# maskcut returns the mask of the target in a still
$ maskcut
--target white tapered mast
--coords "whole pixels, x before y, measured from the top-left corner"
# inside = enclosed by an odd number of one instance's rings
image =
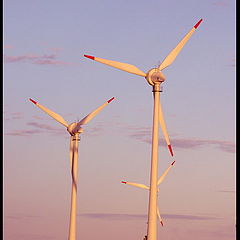
[[[77,189],[78,169],[78,149],[79,133],[78,133],[73,136],[71,136],[71,142],[70,147],[72,151],[71,167],[72,182],[71,197],[70,215],[69,232],[68,240],[76,240],[76,224],[77,204]]]
[[[157,83],[153,86],[154,104],[153,120],[152,139],[152,151],[151,160],[150,181],[150,186],[148,216],[148,223],[147,232],[148,240],[154,240],[156,239],[157,231],[157,195],[158,187],[157,189],[158,168],[158,133],[159,111],[159,103],[160,89],[160,85],[161,84]]]

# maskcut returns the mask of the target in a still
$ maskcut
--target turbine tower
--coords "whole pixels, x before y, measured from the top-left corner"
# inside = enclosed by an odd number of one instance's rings
[[[173,151],[169,139],[164,119],[160,102],[160,84],[165,81],[165,77],[162,70],[171,65],[186,43],[198,27],[202,21],[201,18],[194,26],[183,38],[177,45],[169,54],[157,68],[152,68],[146,73],[142,71],[135,66],[130,64],[109,60],[87,55],[83,55],[88,58],[96,61],[113,67],[124,71],[144,77],[147,81],[153,88],[154,106],[153,116],[152,139],[151,165],[150,178],[149,204],[148,211],[148,219],[147,240],[157,240],[157,180],[158,172],[157,174],[158,166],[158,123],[160,123],[166,141],[170,152],[173,157]]]
[[[66,127],[70,135],[70,166],[72,179],[71,202],[70,212],[70,216],[69,231],[68,240],[76,240],[76,224],[77,202],[77,188],[78,166],[78,148],[79,136],[83,131],[82,125],[86,124],[93,118],[107,105],[115,98],[113,97],[95,110],[86,116],[81,120],[80,121],[69,124],[58,114],[45,107],[41,105],[37,102],[30,98],[29,100],[54,119]]]

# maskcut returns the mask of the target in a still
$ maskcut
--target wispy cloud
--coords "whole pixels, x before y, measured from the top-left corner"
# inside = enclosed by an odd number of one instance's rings
[[[68,135],[64,126],[62,127],[54,127],[54,126],[43,123],[36,122],[32,121],[33,122],[27,122],[26,125],[29,126],[33,127],[33,129],[30,129],[16,130],[5,132],[5,135],[10,136],[16,136],[25,137],[38,134],[47,133],[59,136],[59,135],[63,136],[68,137]],[[104,124],[99,123],[93,127],[89,127],[84,134],[90,136],[95,136],[100,135],[103,131],[105,127],[104,128]]]
[[[45,124],[34,122],[28,122],[27,125],[30,126],[34,127],[34,129],[20,130],[14,130],[10,132],[6,132],[5,135],[12,136],[24,136],[22,137],[30,136],[34,134],[39,134],[48,132],[54,135],[65,135],[66,133],[66,129],[64,128],[56,128],[51,126],[47,124]]]
[[[57,56],[55,54],[47,55],[40,55],[26,54],[28,55],[12,56],[6,56],[5,54],[4,58],[5,62],[10,62],[10,63],[14,62],[27,61],[27,60],[31,61],[45,59],[53,59]]]
[[[229,66],[234,67],[236,67],[236,59],[234,57],[231,61],[231,64],[230,62]]]
[[[235,153],[235,143],[234,143],[230,141],[220,140],[194,139],[196,138],[181,139],[171,138],[170,136],[171,144],[174,149],[180,148],[181,149],[194,149],[202,147],[210,146],[214,146],[220,150],[225,152],[234,153]],[[136,127],[128,126],[130,127],[125,127],[125,131],[123,132],[126,132],[128,136],[135,139],[146,143],[151,144],[151,128],[149,127]],[[159,138],[159,145],[164,146],[166,145],[165,141],[163,138]]]
[[[224,7],[229,6],[229,1],[225,0],[217,0],[219,1],[215,1],[213,4],[213,5],[221,7]]]
[[[40,117],[40,116],[35,115],[31,117],[35,118],[34,119],[42,120],[46,119],[44,117]]]
[[[220,190],[216,192],[227,193],[236,193],[236,191],[232,190]]]
[[[7,63],[25,62],[34,64],[43,65],[72,65],[72,63],[67,62],[59,60],[58,61],[57,51],[54,52],[56,53],[50,54],[37,55],[35,54],[30,54],[15,56],[9,56],[5,55],[4,57],[4,61]]]
[[[49,50],[55,52],[59,52],[63,51],[63,48],[55,47],[54,48],[50,48]]]
[[[31,215],[21,214],[17,214],[15,215],[7,215],[6,214],[5,219],[12,220],[16,220],[31,219],[37,219],[43,217],[39,215]]]
[[[33,135],[34,134],[42,133],[42,131],[38,130],[12,130],[14,131],[6,132],[5,135],[10,136],[22,136],[20,137],[24,136],[24,137]]]
[[[19,234],[12,232],[14,233],[9,233],[5,234],[6,239],[17,240],[21,239],[28,240],[53,240],[57,239],[55,237],[43,234],[30,234],[32,233]]]
[[[9,49],[13,48],[13,46],[9,44],[5,44],[7,45],[4,45],[4,49]]]
[[[147,219],[147,214],[131,214],[105,213],[86,213],[84,214],[79,214],[78,216],[80,217],[95,218],[103,220],[114,220],[118,221],[125,220]],[[175,219],[194,220],[209,220],[216,219],[216,217],[203,216],[195,215],[190,215],[172,214],[162,214],[162,217],[166,219]]]
[[[47,124],[40,123],[36,122],[28,122],[27,125],[35,127],[35,128],[43,130],[44,134],[45,133],[47,129],[47,131],[53,133],[55,135],[62,135],[66,133],[66,131],[65,127],[59,128],[53,127]]]
[[[33,62],[34,64],[45,65],[70,65],[72,64],[67,62],[56,60],[42,59],[38,59],[40,60],[37,60]]]
[[[22,112],[6,112],[5,110],[4,115],[4,120],[10,120],[19,119],[23,119],[24,117],[24,113]]]

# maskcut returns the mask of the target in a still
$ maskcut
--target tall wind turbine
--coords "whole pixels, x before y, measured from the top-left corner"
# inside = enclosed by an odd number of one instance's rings
[[[175,162],[174,160],[161,176],[158,180],[157,185],[160,185],[162,183],[169,171],[173,166]],[[123,184],[125,184],[133,186],[144,189],[149,190],[150,190],[150,187],[146,186],[147,185],[137,183],[122,181]],[[163,222],[162,217],[161,217],[159,208],[157,206],[157,215],[162,226],[163,226]],[[159,192],[159,187],[157,191]]]
[[[165,77],[161,71],[170,65],[171,65],[186,43],[198,27],[202,21],[201,18],[188,33],[184,37],[178,44],[169,54],[157,68],[152,68],[146,73],[142,71],[135,66],[130,64],[113,61],[92,56],[84,55],[86,57],[96,61],[113,67],[124,71],[144,77],[147,81],[153,88],[154,104],[153,120],[152,137],[152,147],[151,162],[150,185],[149,202],[148,215],[148,219],[147,240],[156,240],[157,236],[157,187],[158,153],[158,121],[161,127],[170,152],[173,157],[173,153],[164,120],[160,102],[160,84],[165,81]]]
[[[81,120],[80,121],[69,124],[58,114],[43,106],[38,103],[30,98],[29,100],[54,119],[66,127],[70,135],[70,166],[72,178],[71,204],[70,213],[70,218],[69,231],[68,240],[76,240],[76,223],[77,201],[77,186],[78,164],[78,146],[79,136],[83,131],[82,125],[86,124],[93,118],[107,105],[115,98],[113,97],[106,102],[95,110],[86,116]]]

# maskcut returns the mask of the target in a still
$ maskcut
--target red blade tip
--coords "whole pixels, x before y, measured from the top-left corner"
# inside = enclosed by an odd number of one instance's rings
[[[174,161],[170,164],[173,165],[174,165],[175,161]]]
[[[37,104],[37,102],[30,98],[28,99],[35,104]]]
[[[125,181],[120,182],[126,184],[128,182]]]
[[[84,57],[86,57],[90,59],[95,60],[95,57],[87,55],[84,55]]]
[[[196,25],[194,27],[196,30],[198,26],[199,26],[203,19],[200,19]]]
[[[173,155],[173,153],[171,145],[168,145],[169,150],[171,154],[172,157]]]
[[[109,103],[114,100],[114,97],[113,97],[107,101]]]
[[[160,222],[163,227],[163,221]]]

